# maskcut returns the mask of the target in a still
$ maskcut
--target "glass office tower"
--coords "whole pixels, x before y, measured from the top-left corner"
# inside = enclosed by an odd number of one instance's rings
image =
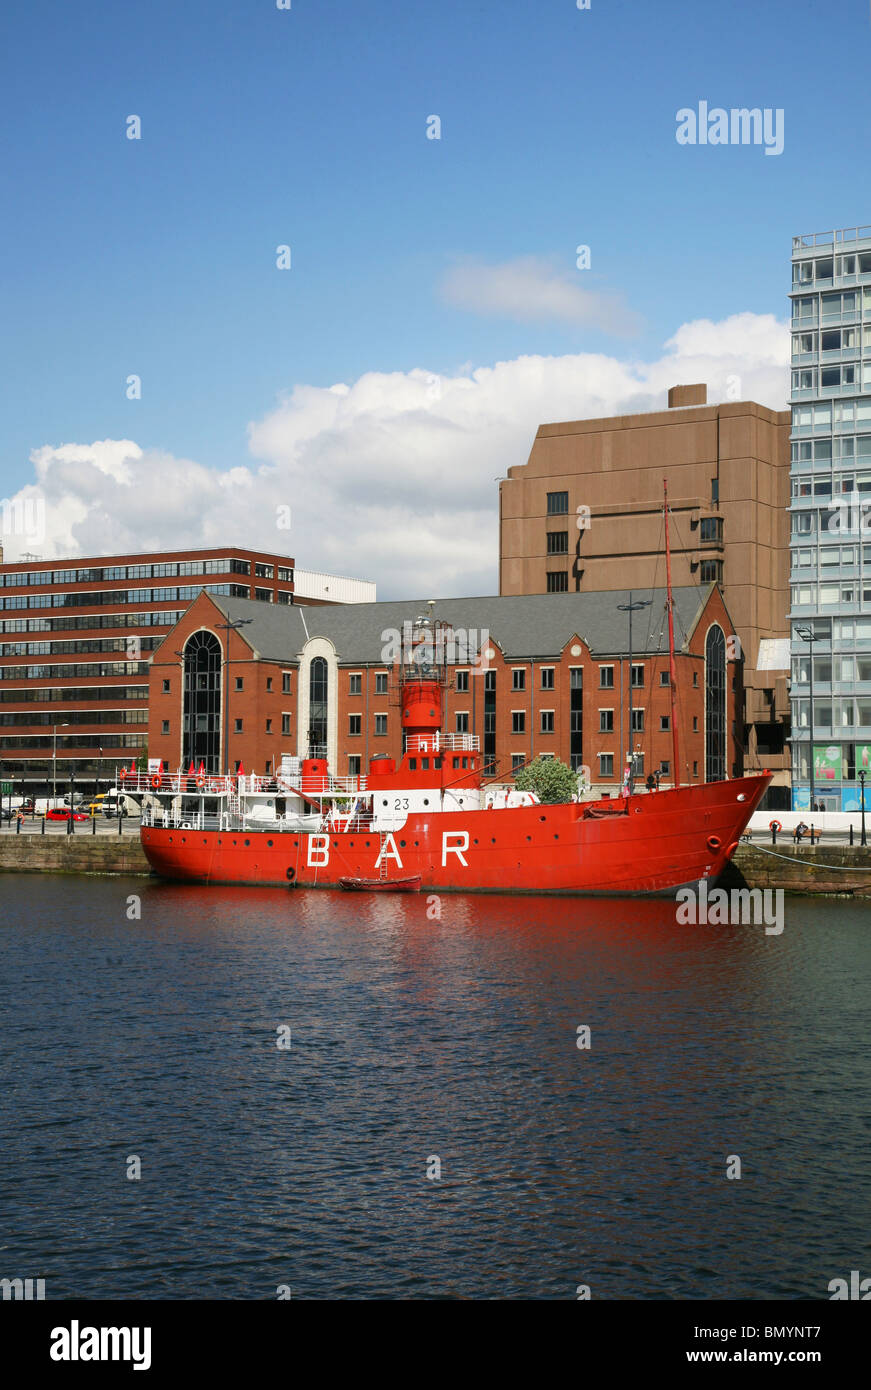
[[[860,801],[861,772],[871,772],[871,226],[794,237],[792,257],[790,588],[793,809],[810,809],[811,782],[816,805],[829,810],[856,810]]]

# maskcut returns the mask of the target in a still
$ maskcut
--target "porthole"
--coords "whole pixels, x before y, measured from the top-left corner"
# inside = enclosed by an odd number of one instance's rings
[[[403,839],[404,840],[400,840],[400,847],[405,847],[407,842]]]
[[[531,841],[532,836],[527,835],[527,837],[526,838],[528,842]]]
[[[267,840],[267,847],[273,847],[273,842],[270,838],[270,840]]]
[[[424,798],[423,803],[426,806],[430,805],[429,804],[429,800],[428,798]]]
[[[477,845],[479,842],[477,838],[476,837],[473,841],[473,843]]]
[[[246,847],[250,846],[250,839],[245,839],[244,843]]]

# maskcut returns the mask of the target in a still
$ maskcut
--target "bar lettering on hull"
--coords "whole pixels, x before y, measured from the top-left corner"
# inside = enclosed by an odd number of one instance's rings
[[[312,834],[308,836],[307,851],[307,867],[326,867],[329,863],[329,835]]]
[[[381,865],[382,861],[388,858],[393,858],[399,868],[403,868],[403,864],[395,843],[394,837],[392,833],[387,833],[375,862],[376,869]]]
[[[469,848],[469,833],[465,831],[443,832],[442,857],[441,861],[442,867],[446,867],[448,853],[455,853],[463,866],[468,868],[468,864],[462,852]]]

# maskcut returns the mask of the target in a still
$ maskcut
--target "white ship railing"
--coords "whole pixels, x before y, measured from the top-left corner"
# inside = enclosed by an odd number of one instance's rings
[[[480,736],[467,733],[442,733],[437,731],[432,734],[411,735],[406,738],[406,753],[423,753],[445,751],[455,751],[474,752],[480,749]]]

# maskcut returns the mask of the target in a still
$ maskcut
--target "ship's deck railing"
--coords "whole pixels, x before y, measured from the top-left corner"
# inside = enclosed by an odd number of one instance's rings
[[[366,791],[367,780],[365,776],[338,777],[329,775],[290,777],[280,775],[262,776],[255,774],[225,776],[221,775],[194,776],[183,773],[164,773],[159,775],[143,773],[127,774],[116,788],[120,793],[161,795],[198,795],[209,797],[244,796],[254,794],[266,794],[279,795],[300,792],[311,795],[358,794]]]
[[[478,751],[480,747],[480,736],[467,733],[444,733],[437,731],[430,735],[423,734],[407,736],[405,753],[423,753],[444,751]]]

